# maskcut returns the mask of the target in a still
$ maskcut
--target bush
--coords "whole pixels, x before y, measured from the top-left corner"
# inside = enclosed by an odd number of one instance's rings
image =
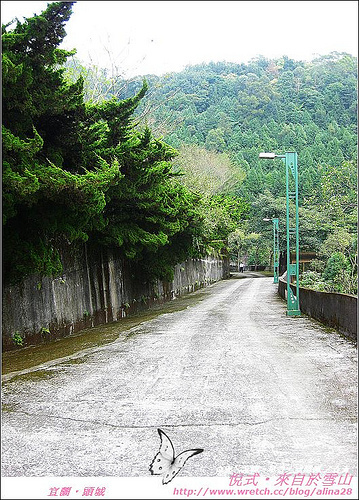
[[[342,252],[336,252],[328,259],[327,264],[325,268],[323,273],[323,277],[325,281],[332,280],[337,280],[345,271],[349,271],[350,266],[348,260]]]
[[[327,291],[326,283],[324,282],[322,277],[321,274],[315,271],[307,271],[300,275],[299,284],[301,286],[312,289],[318,291]]]

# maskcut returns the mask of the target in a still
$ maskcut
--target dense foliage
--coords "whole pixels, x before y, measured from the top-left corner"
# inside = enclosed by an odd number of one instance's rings
[[[186,151],[196,148],[205,148],[209,154],[226,155],[237,169],[237,177],[244,175],[241,182],[232,184],[232,194],[249,203],[251,209],[246,222],[242,222],[230,239],[233,256],[238,255],[238,249],[248,256],[248,263],[267,265],[272,255],[272,225],[262,219],[279,216],[281,233],[280,248],[285,252],[285,175],[282,161],[264,161],[259,159],[259,151],[272,151],[278,153],[295,150],[298,154],[299,171],[300,223],[300,250],[316,252],[318,258],[311,264],[313,268],[327,284],[326,289],[333,290],[333,285],[325,268],[332,265],[331,254],[325,250],[328,239],[338,241],[337,234],[344,230],[347,244],[339,250],[349,262],[342,267],[347,276],[335,290],[356,293],[357,254],[356,247],[357,212],[357,60],[348,54],[334,53],[319,57],[311,62],[295,61],[284,57],[276,61],[260,57],[247,64],[213,63],[188,67],[182,72],[169,74],[162,77],[148,76],[151,91],[147,102],[140,105],[137,112],[141,119],[163,135],[164,140],[182,151],[184,159],[189,155]],[[111,89],[125,95],[139,86],[135,80]],[[218,168],[222,171],[221,162],[217,160]],[[238,231],[245,236],[238,239]]]
[[[137,262],[136,266],[148,280],[158,277],[170,279],[174,264],[192,255],[205,245],[206,238],[200,207],[200,196],[179,182],[171,162],[178,152],[161,140],[154,138],[148,127],[137,128],[132,115],[147,91],[147,82],[143,81],[138,89],[125,99],[112,98],[95,102],[85,101],[82,76],[71,82],[65,77],[63,64],[72,53],[57,48],[65,35],[64,25],[71,15],[72,2],[54,2],[40,15],[16,23],[15,27],[2,26],[3,59],[3,245],[4,283],[14,282],[31,273],[51,275],[61,272],[60,248],[65,244],[73,247],[82,242],[96,247],[109,246],[116,248],[121,257]]]
[[[259,57],[245,64],[219,62],[188,67],[183,71],[162,76],[149,75],[127,81],[94,66],[84,67],[69,53],[58,48],[65,35],[64,25],[71,15],[72,2],[54,2],[40,15],[2,28],[3,54],[3,171],[4,257],[5,280],[13,281],[33,272],[53,274],[62,270],[58,250],[65,243],[73,246],[86,240],[88,245],[114,247],[125,258],[137,263],[148,278],[169,277],[174,264],[190,256],[221,251],[228,242],[233,258],[247,258],[248,264],[268,265],[272,252],[272,225],[262,219],[280,218],[280,251],[285,252],[285,177],[281,160],[263,162],[257,157],[260,151],[297,151],[299,160],[300,250],[315,252],[317,256],[301,279],[304,284],[327,290],[356,293],[357,259],[356,231],[357,223],[357,61],[350,54],[332,53],[309,62],[295,61],[285,56],[277,60]]]

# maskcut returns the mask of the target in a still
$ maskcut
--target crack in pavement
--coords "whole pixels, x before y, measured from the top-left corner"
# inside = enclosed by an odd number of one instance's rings
[[[119,425],[93,420],[86,420],[69,417],[45,414],[40,414],[32,413],[21,410],[14,410],[10,413],[15,413],[22,414],[33,417],[46,418],[51,418],[59,420],[63,420],[96,425],[106,426],[123,429],[151,429],[155,429],[162,426],[174,428],[189,427],[220,427],[225,426],[229,427],[242,426],[253,426],[262,425],[273,422],[290,421],[320,421],[325,422],[338,420],[336,418],[304,417],[271,418],[266,420],[254,422],[224,422],[220,423],[216,422],[200,423],[191,423],[187,424],[183,423],[177,424],[140,425]],[[341,419],[341,420],[355,423],[356,419],[354,416]]]
[[[104,474],[141,474],[142,468],[144,435],[158,428],[171,429],[193,439],[197,431],[201,440],[205,438],[210,452],[201,463],[201,475],[217,475],[223,467],[232,468],[239,446],[245,445],[246,465],[274,468],[289,466],[294,470],[303,470],[309,462],[320,462],[323,468],[330,470],[353,467],[356,462],[356,372],[353,362],[356,356],[355,347],[303,317],[294,319],[285,317],[285,303],[279,299],[270,278],[232,281],[214,286],[200,303],[196,299],[191,308],[159,316],[131,329],[131,340],[121,339],[91,350],[89,355],[57,360],[37,367],[32,374],[14,377],[14,373],[6,375],[13,380],[3,385],[3,444],[6,448],[2,463],[4,474],[15,475],[24,470],[29,474],[60,475],[69,471],[75,475],[86,470]],[[94,465],[94,458],[100,456],[103,463],[100,468]],[[266,453],[267,443],[271,443],[271,454]],[[213,458],[220,453],[220,465]],[[87,361],[72,364],[74,359]]]

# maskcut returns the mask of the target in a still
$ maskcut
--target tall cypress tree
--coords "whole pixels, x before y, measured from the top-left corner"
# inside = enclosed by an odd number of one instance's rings
[[[114,99],[96,105],[84,104],[82,78],[69,84],[60,65],[73,53],[58,48],[65,35],[64,23],[69,19],[73,2],[54,2],[40,15],[27,19],[9,31],[7,26],[2,26],[3,52],[3,139],[4,259],[5,283],[14,281],[34,272],[50,275],[62,270],[58,249],[66,241],[73,244],[89,240],[91,244],[113,246],[125,258],[144,264],[148,277],[170,277],[171,266],[191,253],[193,233],[198,229],[198,217],[195,211],[196,197],[175,182],[170,161],[176,153],[174,149],[153,137],[148,129],[141,132],[136,129],[132,114],[147,91],[145,81],[137,94],[122,101]],[[162,264],[157,264],[160,255]]]
[[[104,190],[120,176],[117,162],[101,162],[84,170],[86,157],[82,145],[81,135],[85,133],[84,129],[85,107],[83,100],[83,82],[81,78],[76,82],[71,84],[64,79],[64,70],[60,67],[71,53],[57,48],[66,34],[64,24],[70,18],[73,2],[56,2],[49,5],[41,15],[26,19],[22,24],[18,21],[14,29],[9,29],[9,25],[2,27],[3,61],[3,199],[4,283],[16,280],[32,272],[51,274],[60,270],[61,266],[57,249],[59,241],[87,240],[88,229],[101,223],[101,216],[105,203]]]
[[[32,137],[34,127],[43,139],[42,156],[57,164],[69,169],[78,163],[81,145],[75,132],[83,115],[84,109],[82,89],[83,85],[82,79],[71,85],[64,85],[63,70],[60,66],[73,53],[57,48],[66,34],[64,25],[70,18],[73,2],[56,2],[49,5],[47,9],[40,15],[25,19],[24,23],[17,22],[16,27],[8,33],[6,25],[2,27],[3,63],[3,125],[22,140]]]

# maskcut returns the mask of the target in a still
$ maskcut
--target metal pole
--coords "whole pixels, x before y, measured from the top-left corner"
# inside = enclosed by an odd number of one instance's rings
[[[299,231],[298,200],[298,177],[297,156],[297,152],[286,152],[284,158],[286,169],[286,217],[287,249],[287,316],[300,316],[299,299]],[[295,228],[290,228],[290,199],[294,199],[295,203]],[[290,253],[290,237],[295,236],[295,264],[291,264]],[[296,277],[296,294],[293,293],[290,284],[292,275]],[[294,191],[290,191],[290,183],[289,181],[290,173],[293,175],[295,187]]]
[[[285,164],[286,170],[286,225],[287,247],[287,316],[300,316],[299,299],[299,217],[298,210],[299,206],[298,199],[298,177],[297,152],[288,152],[278,155],[272,152],[268,153],[263,152],[259,154],[259,158],[270,159],[281,158]],[[290,199],[295,199],[295,228],[290,227]],[[295,237],[295,264],[291,264],[290,253],[291,243],[290,238],[291,235]],[[296,293],[294,294],[290,285],[292,276],[296,276]],[[294,179],[295,190],[290,192],[290,171]]]
[[[294,168],[295,174],[295,216],[296,220],[295,224],[296,232],[296,238],[295,236],[296,242],[296,289],[297,305],[297,309],[300,315],[299,291],[299,274],[300,270],[299,257],[300,257],[299,250],[299,187],[298,170],[297,153],[295,153],[295,170]]]
[[[273,218],[273,269],[274,283],[278,283],[279,281],[279,219],[277,218]]]

